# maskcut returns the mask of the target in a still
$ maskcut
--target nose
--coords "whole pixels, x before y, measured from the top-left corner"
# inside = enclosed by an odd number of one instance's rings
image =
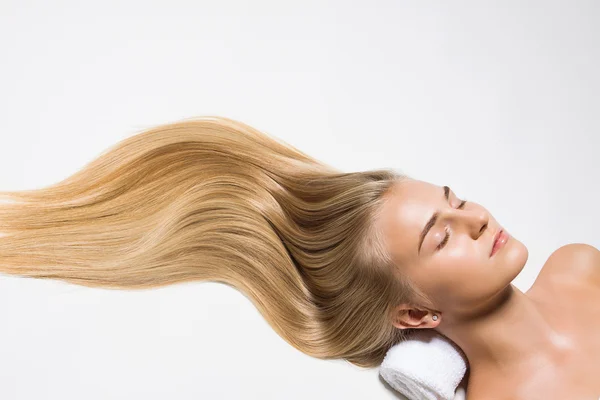
[[[452,224],[454,230],[464,230],[475,239],[476,239],[483,233],[489,222],[489,214],[487,211],[480,209],[469,210],[451,209],[447,217]]]

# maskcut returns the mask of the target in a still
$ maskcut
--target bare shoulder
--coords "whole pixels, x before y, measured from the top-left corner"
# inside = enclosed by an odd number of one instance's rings
[[[587,286],[595,289],[600,290],[600,250],[591,245],[582,243],[572,243],[560,247],[551,254],[542,269],[536,281],[544,282],[545,284],[578,287]]]

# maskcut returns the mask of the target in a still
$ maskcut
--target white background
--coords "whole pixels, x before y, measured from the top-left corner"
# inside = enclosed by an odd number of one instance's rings
[[[117,141],[129,136],[136,130],[199,115],[220,115],[241,120],[345,171],[392,167],[419,179],[451,186],[459,197],[478,202],[530,250],[528,264],[513,283],[523,291],[530,287],[547,257],[562,244],[581,242],[600,247],[600,160],[598,156],[600,145],[600,4],[594,1],[415,2],[383,1],[104,1],[100,2],[3,0],[0,5],[0,190],[33,189],[65,179]],[[403,399],[382,383],[377,369],[363,370],[341,360],[324,361],[305,356],[278,337],[245,296],[222,284],[198,282],[145,291],[114,291],[81,287],[61,282],[2,276],[0,280],[0,399]]]

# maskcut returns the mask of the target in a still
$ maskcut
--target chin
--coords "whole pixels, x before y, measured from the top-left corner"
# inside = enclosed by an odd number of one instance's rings
[[[502,262],[509,267],[512,272],[513,278],[512,276],[511,281],[513,279],[524,269],[528,259],[529,253],[527,248],[524,244],[517,240],[513,240],[511,246],[504,248],[505,252]]]

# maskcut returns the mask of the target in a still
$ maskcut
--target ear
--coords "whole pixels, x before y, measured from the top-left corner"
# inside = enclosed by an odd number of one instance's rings
[[[433,313],[426,310],[418,309],[413,306],[405,304],[403,304],[396,307],[392,315],[392,324],[399,329],[416,328],[435,328],[441,321],[441,316],[438,312],[434,314],[438,317],[436,321],[432,320]]]

